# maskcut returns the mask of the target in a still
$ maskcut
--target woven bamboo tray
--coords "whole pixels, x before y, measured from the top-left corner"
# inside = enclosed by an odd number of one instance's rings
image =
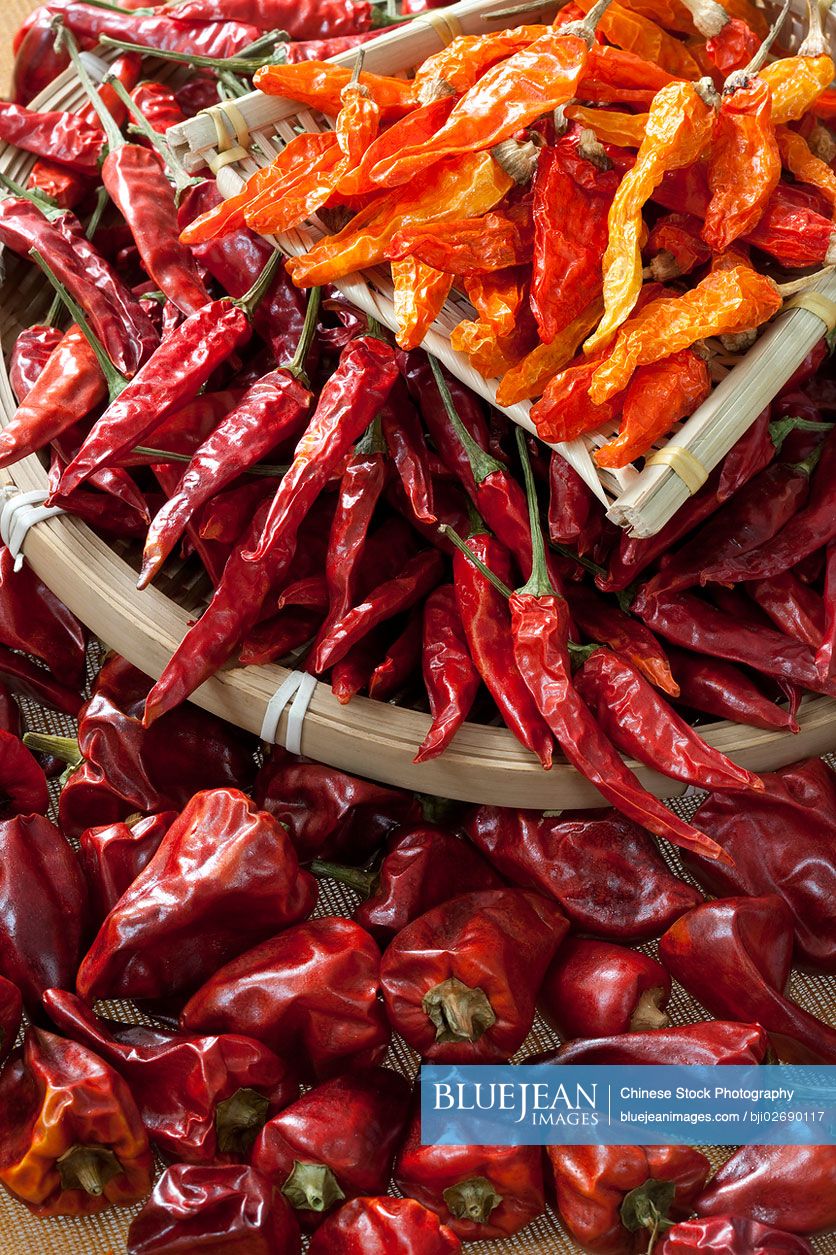
[[[341,707],[327,684],[317,683],[302,732],[302,752],[319,761],[414,790],[467,801],[545,809],[601,806],[599,793],[569,765],[559,762],[547,773],[505,728],[466,723],[442,758],[417,766],[411,761],[430,724],[426,714],[358,697]],[[77,520],[62,516],[33,527],[25,541],[25,555],[38,574],[102,642],[117,650],[147,674],[158,678],[201,605],[205,592],[190,567],[172,570],[161,584],[139,592],[135,586],[137,568],[130,554],[118,551]],[[801,704],[799,734],[792,736],[721,722],[701,728],[707,740],[750,769],[761,772],[836,747],[836,702],[826,697],[810,697]],[[276,665],[228,669],[207,682],[193,696],[200,705],[257,734],[261,728],[266,706],[289,672]],[[0,290],[0,342],[8,354],[18,332],[38,319],[49,299],[38,271],[7,257],[10,277]],[[42,108],[80,108],[85,96],[71,71],[66,71],[35,102]],[[23,491],[47,488],[46,470],[37,457],[31,457],[0,473],[0,484],[11,484]],[[33,158],[9,146],[0,146],[0,171],[24,182]],[[631,764],[644,785],[659,797],[683,793],[685,788],[638,764]],[[0,359],[0,426],[8,422],[16,407],[3,363]],[[284,715],[278,732],[281,741],[287,723]]]
[[[792,374],[824,332],[822,319],[808,310],[796,308],[782,311],[745,357],[718,384],[708,399],[690,418],[655,446],[655,450],[685,448],[707,476]],[[201,114],[170,130],[167,137],[189,171],[198,170],[220,153],[248,150],[247,155],[222,167],[217,173],[218,188],[227,199],[239,193],[247,179],[261,167],[267,166],[296,132],[330,129],[331,120],[292,101],[255,92],[234,101],[235,121],[227,117],[228,135],[220,142],[223,120]],[[673,465],[629,466],[619,470],[598,470],[590,454],[616,432],[614,427],[551,446],[565,456],[608,509],[608,517],[635,536],[650,536],[660,529],[686,500],[690,490]],[[395,75],[406,72],[460,34],[474,34],[548,20],[568,0],[533,0],[523,11],[508,17],[509,0],[462,0],[446,9],[433,11],[364,45],[364,67],[367,71]],[[495,406],[497,381],[485,380],[448,341],[457,323],[475,315],[468,300],[454,294],[424,339],[424,346],[470,387]],[[349,300],[394,330],[396,325],[388,267],[348,276],[335,284]],[[275,238],[276,245],[291,256],[306,252],[326,231],[315,217],[310,224]],[[800,44],[807,30],[806,0],[793,0],[781,33],[782,44],[791,50]],[[501,408],[516,424],[533,432],[529,401]],[[816,280],[814,289],[829,300],[836,300],[836,275],[829,273]],[[335,63],[352,66],[357,54],[352,50],[332,58]],[[828,33],[836,41],[836,15],[828,14]],[[763,5],[771,20],[781,6],[770,0]],[[250,137],[240,134],[238,118],[244,118]]]

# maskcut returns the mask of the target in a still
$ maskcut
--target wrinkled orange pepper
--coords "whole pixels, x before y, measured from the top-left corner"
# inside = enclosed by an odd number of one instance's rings
[[[658,439],[670,430],[675,423],[693,413],[711,391],[710,375],[705,361],[690,349],[686,349],[637,370],[624,394],[619,435],[597,450],[593,456],[597,465],[603,468],[621,468],[644,456]]]
[[[396,340],[399,346],[406,350],[416,348],[421,344],[428,329],[440,313],[452,287],[453,275],[436,269],[413,256],[406,256],[403,260],[392,260],[391,267],[394,290],[394,307],[398,325]]]
[[[414,86],[417,99],[423,103],[436,99],[439,94],[461,95],[472,87],[482,75],[499,62],[527,47],[550,29],[544,25],[526,26],[485,34],[459,36],[443,49],[425,60],[415,73]]]
[[[700,77],[700,67],[684,44],[653,20],[617,3],[613,3],[601,19],[599,29],[610,43],[645,59],[650,63],[658,66],[678,78],[695,79]],[[592,0],[575,0],[585,13],[592,7]]]
[[[708,178],[711,197],[704,219],[703,238],[714,252],[719,253],[756,226],[780,178],[781,161],[772,121],[771,90],[760,76],[749,77],[745,70],[738,73],[747,76],[742,87],[736,88],[731,82],[739,77],[737,72],[729,81],[730,89],[724,92],[713,130],[708,167]]]
[[[538,344],[520,361],[508,369],[503,376],[497,391],[497,401],[499,405],[507,406],[523,400],[541,395],[552,377],[569,363],[577,352],[584,338],[599,321],[603,307],[600,300],[596,299],[547,344]]]
[[[814,154],[803,136],[786,126],[776,127],[776,137],[782,161],[797,181],[817,187],[829,202],[832,208],[836,211],[836,174],[826,162]]]
[[[327,62],[309,61],[296,64],[267,65],[258,70],[254,78],[255,87],[267,94],[285,97],[318,109],[329,116],[336,117],[342,108],[342,91],[352,78],[352,69]],[[416,105],[413,84],[409,81],[362,71],[360,81],[380,108],[382,118],[397,118],[409,112]]]
[[[491,212],[482,217],[447,221],[441,229],[434,223],[418,224],[408,230],[397,232],[386,254],[395,261],[412,255],[428,265],[455,275],[466,275],[503,269],[524,264],[531,258],[532,228],[529,211],[527,221],[519,221],[502,212]]]
[[[620,146],[639,148],[645,135],[648,114],[632,114],[599,108],[593,108],[574,104],[566,107],[566,116],[592,131],[600,141]]]

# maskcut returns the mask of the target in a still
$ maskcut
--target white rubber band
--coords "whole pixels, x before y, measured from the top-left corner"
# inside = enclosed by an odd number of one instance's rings
[[[7,486],[2,490],[6,499],[0,511],[0,536],[14,558],[14,570],[19,571],[23,564],[22,546],[31,527],[44,520],[66,513],[61,507],[46,507],[43,503],[49,494],[46,490],[33,490],[26,492],[21,492],[12,486]]]
[[[301,753],[301,737],[304,720],[317,683],[316,678],[307,672],[299,671],[292,671],[267,704],[261,731],[261,740],[270,744],[277,743],[279,723],[286,707],[290,704],[284,741],[284,746],[289,752],[297,755]]]

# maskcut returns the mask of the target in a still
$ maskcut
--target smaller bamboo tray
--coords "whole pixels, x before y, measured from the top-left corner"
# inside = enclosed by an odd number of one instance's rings
[[[742,359],[721,381],[703,405],[653,450],[664,459],[640,469],[598,470],[591,453],[614,433],[615,427],[552,446],[568,460],[606,507],[610,519],[636,537],[652,536],[673,516],[783,386],[824,332],[836,326],[836,274],[827,273],[816,281],[813,289],[822,299],[819,313],[787,305]],[[332,121],[290,100],[255,92],[234,101],[235,121],[219,107],[172,128],[166,136],[187,169],[193,172],[225,153],[227,162],[217,172],[218,188],[227,199],[238,194],[251,174],[272,162],[282,148],[299,130],[318,131],[330,128]],[[460,34],[478,34],[525,22],[549,21],[566,0],[536,0],[513,18],[508,17],[508,0],[464,0],[446,9],[433,10],[363,45],[366,71],[395,75],[406,72]],[[467,299],[454,294],[424,339],[424,347],[440,359],[458,378],[496,407],[497,381],[487,380],[450,346],[450,332],[462,320],[475,314]],[[396,326],[389,271],[382,267],[346,277],[335,284],[351,302],[394,330]],[[326,231],[317,218],[273,241],[290,256],[306,252]],[[781,37],[791,47],[799,45],[806,32],[805,0],[794,0]],[[534,432],[529,401],[498,408],[526,430]],[[357,55],[353,50],[331,58],[336,64],[353,65]],[[831,9],[827,19],[829,35],[836,36],[836,17]],[[763,6],[772,19],[781,6],[770,0]],[[245,122],[248,134],[241,134],[239,118]]]

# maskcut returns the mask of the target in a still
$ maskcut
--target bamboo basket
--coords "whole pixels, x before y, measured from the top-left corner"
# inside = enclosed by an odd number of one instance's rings
[[[545,809],[602,806],[600,794],[572,768],[560,761],[547,773],[505,728],[466,722],[443,757],[418,766],[411,761],[429,726],[429,715],[360,697],[341,707],[327,684],[317,683],[304,723],[301,752],[333,766],[418,791],[466,801]],[[207,591],[190,566],[168,570],[161,584],[137,591],[135,555],[110,545],[76,519],[63,515],[33,527],[24,544],[26,558],[38,574],[99,639],[151,676],[158,677],[202,605]],[[804,699],[799,716],[802,731],[794,736],[722,722],[702,727],[706,740],[752,770],[765,771],[836,747],[836,702],[824,696]],[[195,702],[257,735],[269,701],[290,672],[274,665],[224,670],[194,693]],[[39,272],[6,256],[10,276],[0,291],[0,339],[7,354],[20,330],[36,321],[50,299]],[[36,108],[76,109],[85,97],[71,71],[64,72],[38,99]],[[24,491],[47,488],[47,471],[34,455],[0,474],[0,483]],[[0,146],[0,171],[25,182],[33,158],[9,146]],[[660,798],[683,793],[686,788],[638,764],[631,764],[643,784]],[[0,425],[8,422],[16,406],[0,354]],[[370,65],[376,67],[376,41],[372,41]],[[279,741],[286,732],[286,714],[279,723]],[[160,77],[170,76],[172,67],[160,64]],[[426,38],[438,40],[433,27],[426,27]]]
[[[741,361],[720,381],[707,400],[690,418],[653,447],[657,454],[664,449],[671,462],[599,471],[590,455],[616,431],[614,426],[553,447],[569,461],[608,509],[608,517],[637,538],[655,534],[700,485],[791,375],[823,333],[823,318],[809,310],[795,307],[782,311]],[[255,92],[234,101],[235,119],[224,113],[202,114],[168,131],[168,138],[184,165],[193,172],[226,153],[216,179],[224,197],[234,197],[257,169],[270,164],[284,145],[300,130],[330,129],[330,120],[290,100]],[[395,76],[408,71],[460,34],[478,34],[519,24],[549,21],[566,0],[536,0],[513,17],[508,16],[509,0],[464,0],[446,9],[434,10],[363,45],[365,70]],[[448,341],[459,321],[475,316],[469,301],[455,293],[424,339],[424,347],[443,361],[456,376],[495,406],[498,380],[485,380]],[[384,267],[346,277],[335,284],[355,305],[396,330],[390,277]],[[326,231],[316,219],[274,240],[290,256],[306,252]],[[793,0],[782,34],[782,43],[797,48],[806,33],[805,0]],[[528,401],[499,408],[527,431],[534,431]],[[836,301],[836,273],[827,273],[815,281],[814,290],[828,301]],[[336,64],[354,65],[356,52],[352,50],[332,58]],[[827,16],[828,34],[836,37],[836,18],[832,9]],[[782,7],[771,0],[765,6],[772,17]],[[245,122],[248,134],[241,134],[239,118]]]

